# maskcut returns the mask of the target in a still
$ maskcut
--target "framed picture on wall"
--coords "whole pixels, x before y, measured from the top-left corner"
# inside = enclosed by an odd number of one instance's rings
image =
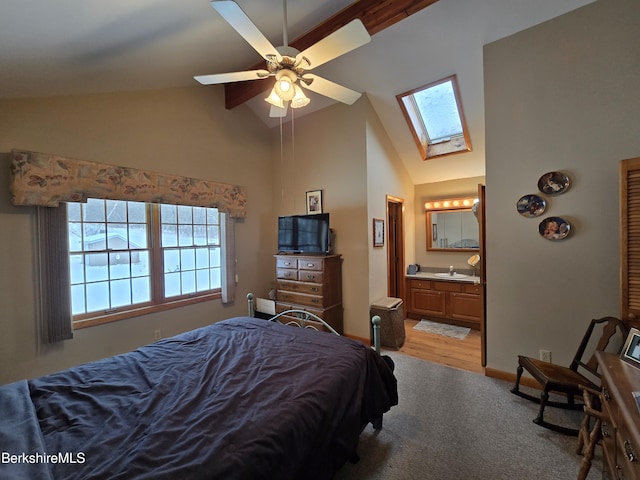
[[[322,190],[315,190],[306,192],[306,210],[307,214],[319,214],[323,213],[322,204]]]
[[[384,219],[379,219],[373,218],[373,247],[380,247],[384,246]]]

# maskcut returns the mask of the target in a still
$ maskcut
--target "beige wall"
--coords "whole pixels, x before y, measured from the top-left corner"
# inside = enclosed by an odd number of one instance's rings
[[[539,349],[551,349],[553,361],[568,364],[590,318],[606,315],[619,315],[618,166],[621,159],[640,156],[640,102],[638,48],[640,44],[640,3],[636,0],[600,0],[585,7],[489,45],[484,48],[487,180],[487,344],[488,366],[499,370],[514,372],[517,354],[537,356]],[[515,209],[516,202],[523,194],[537,193],[537,180],[543,173],[556,170],[567,172],[572,182],[570,189],[562,195],[548,199],[547,215],[558,215],[572,222],[575,230],[570,238],[558,243],[540,238],[537,228],[540,219],[523,218]]]
[[[406,263],[413,258],[415,230],[414,219],[413,184],[406,169],[399,158],[369,101],[365,103],[367,119],[367,172],[368,193],[367,197],[368,209],[368,237],[367,242],[369,250],[369,289],[366,309],[374,301],[380,298],[388,296],[388,243],[387,196],[391,196],[403,200],[403,218],[405,258]],[[373,227],[372,223],[374,218],[385,219],[385,240],[383,248],[373,246]],[[365,336],[361,331],[361,336]]]
[[[416,263],[424,267],[448,269],[452,264],[456,270],[469,268],[467,261],[472,252],[442,252],[426,250],[426,214],[424,208],[424,203],[429,200],[435,200],[451,198],[470,197],[478,198],[478,184],[485,184],[485,177],[473,177],[423,184],[415,186],[415,223],[416,227],[415,236],[415,261],[410,263]]]
[[[36,290],[34,247],[34,208],[11,206],[7,189],[0,199],[0,346],[0,384],[22,378],[29,378],[84,362],[123,352],[153,341],[153,330],[160,329],[165,337],[225,318],[246,313],[246,292],[264,290],[272,272],[269,257],[275,247],[272,231],[264,232],[263,227],[272,217],[270,133],[253,113],[243,107],[230,111],[224,110],[222,88],[195,87],[160,91],[0,101],[0,185],[8,185],[8,152],[15,148],[58,154],[81,159],[184,175],[247,186],[248,216],[237,225],[238,276],[238,296],[235,305],[224,307],[219,300],[76,331],[74,339],[51,347],[37,347],[35,314]]]

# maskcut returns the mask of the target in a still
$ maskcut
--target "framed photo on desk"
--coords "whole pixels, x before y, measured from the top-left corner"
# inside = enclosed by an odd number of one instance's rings
[[[620,356],[622,360],[640,369],[640,330],[633,328],[630,331],[626,340]]]

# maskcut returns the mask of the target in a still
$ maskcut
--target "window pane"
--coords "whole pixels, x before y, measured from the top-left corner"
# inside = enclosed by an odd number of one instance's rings
[[[75,285],[71,287],[72,315],[82,314],[86,312],[85,305],[85,284]]]
[[[417,104],[428,131],[429,136],[432,141],[462,133],[462,127],[451,80],[416,93],[415,96]]]
[[[196,270],[197,292],[208,290],[210,289],[209,274],[209,270],[207,269],[205,270]]]
[[[106,200],[106,213],[108,222],[127,222],[127,201],[122,201]]]
[[[207,227],[203,225],[194,225],[194,245],[207,245]]]
[[[209,249],[207,248],[197,248],[196,251],[196,268],[201,269],[208,268],[209,264],[209,253],[208,255]]]
[[[178,230],[179,228],[179,246],[193,246],[193,227],[190,225],[179,225]]]
[[[176,272],[180,272],[180,254],[178,249],[169,249],[164,251],[164,273]]]
[[[146,223],[147,218],[146,215],[147,210],[145,203],[135,202],[129,201],[127,206],[128,210],[128,222],[142,223]]]
[[[134,304],[139,303],[145,303],[151,301],[150,281],[150,277],[146,277],[132,278],[132,298]]]
[[[181,276],[182,286],[182,294],[188,294],[196,292],[195,279],[195,271],[185,271],[187,272],[182,272]]]
[[[128,234],[129,232],[129,248],[134,249],[146,249],[148,246],[147,238],[148,234],[147,230],[147,226],[144,222],[143,224],[130,224]]]
[[[161,204],[161,222],[167,224],[177,224],[177,206],[173,205],[169,205]]]
[[[106,249],[106,228],[104,223],[83,223],[83,242],[82,249],[85,251],[102,251]]]
[[[102,253],[98,254],[87,254],[85,257],[85,262],[86,282],[92,282],[99,281],[108,279],[108,258],[106,253]]]
[[[214,289],[221,288],[221,269],[217,268],[214,268],[210,270],[210,280],[211,288]]]
[[[210,225],[219,224],[219,213],[217,208],[207,208],[207,223]]]
[[[195,270],[195,249],[181,249],[181,271],[190,270]]]
[[[178,206],[178,223],[181,224],[192,224],[193,222],[192,207],[184,206]]]
[[[131,287],[129,278],[124,280],[111,281],[111,307],[113,308],[132,304],[131,303]]]
[[[82,251],[82,227],[80,223],[74,223],[68,222],[68,228],[69,236],[68,234],[69,252],[77,252]]]
[[[211,267],[220,267],[221,265],[221,253],[220,248],[212,248],[208,251],[210,251],[210,263]]]
[[[161,243],[163,247],[173,247],[178,245],[177,236],[177,225],[170,225],[162,224],[162,234]]]
[[[193,223],[196,224],[206,224],[207,219],[207,215],[206,208],[200,207],[194,207],[193,210]]]
[[[180,295],[180,272],[176,273],[169,273],[164,275],[165,285],[165,297],[169,298],[175,296]]]
[[[220,231],[218,226],[211,226],[209,227],[208,228],[208,243],[211,245],[220,245]]]
[[[92,312],[109,309],[109,286],[108,282],[101,282],[88,284],[86,292],[87,296],[87,312]]]
[[[123,250],[128,249],[129,242],[127,225],[119,223],[108,223],[107,226],[107,249],[112,250]]]
[[[132,277],[149,276],[150,272],[150,260],[149,251],[135,251],[131,253],[132,264],[131,267],[131,273]]]
[[[70,280],[72,284],[84,283],[85,279],[84,272],[84,265],[83,261],[84,257],[83,255],[70,255]]]
[[[110,270],[110,278],[113,279],[127,278],[130,277],[130,261],[129,252],[109,252]]]
[[[74,202],[68,202],[67,205],[67,213],[68,221],[73,222],[79,222],[81,219],[81,204]]]
[[[86,203],[82,204],[83,217],[83,221],[88,222],[105,222],[105,208],[103,200],[95,199],[88,199]]]

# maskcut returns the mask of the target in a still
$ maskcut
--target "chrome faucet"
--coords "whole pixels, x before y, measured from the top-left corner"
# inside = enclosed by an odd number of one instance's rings
[[[455,272],[454,271],[453,266],[450,266],[449,269],[449,275],[452,276],[453,276]]]

